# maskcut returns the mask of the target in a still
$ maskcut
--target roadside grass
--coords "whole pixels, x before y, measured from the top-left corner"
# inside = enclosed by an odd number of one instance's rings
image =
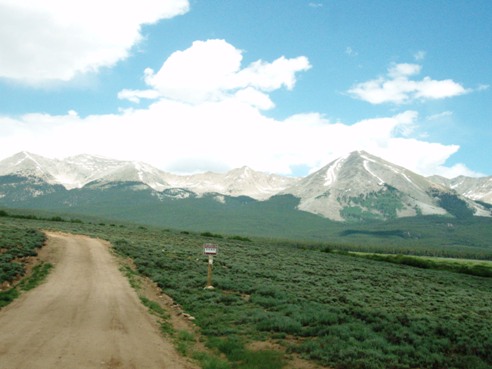
[[[150,299],[142,294],[142,282],[140,274],[133,268],[120,258],[120,266],[119,270],[127,279],[131,287],[137,292],[139,299],[144,306],[148,309],[149,313],[157,317],[160,328],[161,333],[166,336],[172,336],[175,332],[173,327],[169,320],[170,316],[168,312],[157,302]]]
[[[49,263],[40,263],[34,267],[29,275],[20,280],[18,284],[4,291],[0,291],[0,309],[6,306],[20,296],[21,292],[26,292],[36,287],[43,282],[53,267],[53,265]]]
[[[148,311],[152,314],[158,317],[161,332],[163,335],[172,336],[175,332],[173,327],[169,320],[170,316],[168,312],[164,309],[156,302],[145,297],[140,295],[139,298],[143,305],[147,307]]]
[[[4,291],[0,291],[0,309],[8,305],[20,295],[18,290],[15,287]]]
[[[18,285],[22,291],[28,291],[36,287],[44,281],[53,267],[52,263],[43,262],[33,267],[30,275],[20,281]]]
[[[202,351],[198,351],[193,353],[192,358],[199,362],[202,368],[203,369],[231,369],[231,365],[227,361],[210,354]]]
[[[190,356],[190,353],[193,347],[195,342],[196,342],[195,337],[192,333],[186,330],[180,330],[176,332],[175,339],[175,345],[179,353],[183,356]]]
[[[136,291],[140,291],[141,287],[141,282],[137,279],[138,274],[129,265],[123,264],[120,266],[120,270],[127,279],[128,280],[131,287]]]

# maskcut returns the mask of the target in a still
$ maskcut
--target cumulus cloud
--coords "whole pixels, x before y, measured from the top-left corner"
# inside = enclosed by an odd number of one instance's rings
[[[158,72],[148,68],[144,71],[144,79],[150,90],[134,91],[124,90],[118,96],[138,103],[140,98],[167,98],[194,104],[210,101],[220,101],[235,95],[244,101],[251,101],[254,106],[263,109],[268,109],[274,106],[266,93],[282,88],[291,90],[296,82],[296,73],[307,70],[311,67],[307,58],[303,56],[289,59],[282,56],[272,62],[256,61],[241,69],[242,52],[224,40],[214,39],[203,41],[195,41],[188,49],[174,52],[163,64]]]
[[[411,77],[420,73],[422,68],[421,65],[415,64],[402,63],[393,65],[389,68],[386,76],[378,78],[357,84],[347,91],[351,96],[368,102],[372,104],[380,104],[384,103],[403,104],[412,102],[418,100],[431,100],[442,99],[462,95],[470,91],[458,83],[450,79],[442,80],[434,80],[427,76],[420,80],[411,79]]]
[[[155,23],[161,19],[170,18],[187,12],[189,8],[188,0],[174,0],[160,1],[152,0],[128,1],[124,2],[113,0],[98,1],[94,0],[75,0],[71,1],[55,0],[25,0],[21,1],[9,0],[0,0],[0,49],[2,53],[0,60],[0,77],[18,81],[28,84],[39,84],[49,81],[69,81],[79,74],[96,71],[100,68],[110,66],[127,57],[132,47],[142,39],[141,30],[142,25]]]
[[[116,114],[97,115],[82,117],[69,111],[66,115],[28,114],[17,119],[0,117],[0,159],[22,150],[26,150],[50,157],[63,157],[84,153],[89,153],[127,160],[141,160],[164,170],[177,173],[201,172],[209,170],[223,171],[246,165],[258,170],[287,175],[293,175],[295,168],[303,167],[312,172],[350,151],[362,149],[424,175],[438,174],[445,175],[473,175],[472,171],[462,165],[446,168],[446,160],[458,150],[458,146],[422,141],[400,134],[407,127],[418,124],[419,118],[415,111],[407,111],[390,117],[369,119],[356,122],[331,122],[319,113],[296,114],[282,121],[266,117],[259,108],[234,96],[219,101],[191,104],[168,99],[161,99],[142,109],[129,109]]]

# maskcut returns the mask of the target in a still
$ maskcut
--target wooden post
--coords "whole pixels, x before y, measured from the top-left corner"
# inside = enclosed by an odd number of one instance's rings
[[[217,254],[218,250],[217,245],[213,244],[204,244],[203,246],[204,254],[208,256],[208,265],[207,284],[205,288],[206,289],[215,289],[212,285],[212,278],[213,260],[213,256]]]
[[[207,284],[206,288],[211,289],[213,288],[212,283],[212,275],[213,259],[213,255],[209,255],[208,258],[208,271]]]

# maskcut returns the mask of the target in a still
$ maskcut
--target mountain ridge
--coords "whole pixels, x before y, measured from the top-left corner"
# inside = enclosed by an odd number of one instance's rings
[[[181,175],[169,173],[142,162],[134,161],[125,161],[84,154],[70,157],[63,160],[47,158],[27,152],[21,152],[0,161],[0,176],[4,175],[17,174],[21,176],[32,176],[40,178],[51,184],[63,185],[68,190],[84,187],[90,183],[106,183],[120,181],[137,181],[142,182],[157,191],[174,188],[183,188],[191,190],[200,195],[211,192],[218,192],[233,196],[245,195],[255,199],[264,200],[279,192],[297,179],[273,174],[258,172],[248,167],[237,168],[223,174],[210,172],[187,175]]]
[[[492,176],[481,177],[475,178],[463,176],[459,176],[451,179],[439,176],[430,176],[429,179],[434,182],[448,187],[463,195],[464,196],[476,201],[481,201],[492,204]]]
[[[445,215],[448,211],[441,206],[438,194],[445,194],[450,197],[455,194],[452,190],[441,184],[433,182],[422,176],[372,155],[364,151],[356,151],[337,159],[305,178],[283,193],[289,193],[301,199],[299,209],[309,211],[339,221],[351,218],[383,219],[401,217],[421,215]],[[462,201],[479,215],[487,216],[488,212],[464,197]]]
[[[223,173],[210,172],[188,175],[178,175],[162,171],[143,162],[114,160],[90,155],[77,155],[63,160],[46,158],[26,152],[22,152],[0,161],[0,177],[17,176],[21,179],[4,182],[0,187],[0,203],[6,203],[14,197],[27,201],[57,192],[61,198],[69,192],[78,189],[110,191],[117,183],[128,183],[127,187],[135,191],[149,191],[156,200],[161,202],[164,197],[178,199],[202,197],[211,194],[216,201],[226,203],[227,198],[238,197],[247,197],[257,201],[267,201],[276,196],[293,196],[299,200],[296,209],[336,221],[386,220],[402,217],[425,215],[491,216],[491,209],[486,205],[492,203],[492,177],[475,178],[461,177],[451,180],[435,176],[427,178],[363,151],[355,151],[335,160],[304,178],[296,178],[258,172],[246,166]],[[23,194],[15,193],[16,185],[19,190],[23,187]],[[73,206],[73,200],[64,199],[65,203]],[[62,186],[66,193],[53,186]]]

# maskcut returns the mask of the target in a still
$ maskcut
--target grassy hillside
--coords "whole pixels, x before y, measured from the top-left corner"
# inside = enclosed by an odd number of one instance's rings
[[[211,232],[190,232],[119,224],[30,220],[0,217],[5,227],[17,226],[51,228],[87,234],[108,239],[119,254],[133,258],[139,272],[150,277],[188,313],[195,317],[209,347],[223,353],[229,361],[222,368],[273,368],[282,366],[282,358],[294,352],[326,366],[337,368],[490,368],[492,364],[492,279],[366,259],[329,252],[338,245],[226,236]],[[244,358],[249,342],[266,341],[280,345],[286,352],[253,364]],[[202,243],[213,242],[219,244],[219,254],[214,261],[213,290],[204,290],[207,274],[207,260],[202,254]],[[376,227],[367,227],[349,231],[344,237],[363,237],[369,232],[375,232],[374,237],[398,239],[404,237],[396,232],[385,234]],[[483,253],[481,247],[466,247],[465,251],[478,257]],[[433,253],[436,247],[430,244],[427,252],[422,244],[416,251]],[[371,246],[352,244],[354,249]],[[402,228],[405,223],[395,223]]]

